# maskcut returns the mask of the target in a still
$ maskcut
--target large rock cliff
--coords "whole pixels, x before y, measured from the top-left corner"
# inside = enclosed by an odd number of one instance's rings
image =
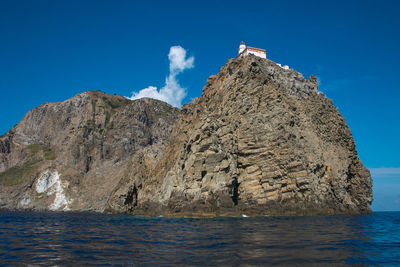
[[[96,92],[87,92],[61,103],[45,104],[27,114],[21,122],[0,139],[0,205],[6,208],[68,210],[86,210],[120,212],[148,215],[192,216],[235,215],[245,214],[256,215],[284,215],[358,213],[369,213],[372,199],[372,184],[369,172],[359,160],[351,132],[335,106],[322,93],[318,93],[315,77],[305,78],[295,70],[284,70],[271,61],[250,55],[228,61],[218,74],[209,78],[201,96],[178,110],[162,102],[149,99],[130,101],[118,96],[111,96]]]
[[[230,60],[221,69],[218,75],[209,78],[201,96],[182,108],[181,116],[175,125],[169,145],[163,158],[142,186],[137,198],[137,212],[146,214],[153,211],[160,213],[205,214],[306,214],[363,213],[369,212],[372,199],[371,180],[369,172],[359,160],[351,133],[344,119],[338,112],[336,107],[322,93],[318,95],[316,79],[312,76],[307,80],[300,74],[292,70],[284,70],[271,61],[251,56]]]
[[[27,113],[23,120],[0,139],[0,190],[0,207],[10,209],[59,210],[79,210],[104,211],[111,194],[120,181],[131,176],[141,177],[137,169],[143,170],[145,166],[154,164],[162,154],[179,111],[167,104],[156,100],[146,99],[132,101],[120,96],[114,96],[92,91],[83,93],[61,103],[46,103]]]

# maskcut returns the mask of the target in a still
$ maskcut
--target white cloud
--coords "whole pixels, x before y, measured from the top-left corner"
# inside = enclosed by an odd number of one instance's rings
[[[170,63],[169,70],[169,74],[166,78],[164,86],[158,90],[156,86],[150,86],[141,90],[138,92],[133,92],[132,96],[127,98],[132,100],[139,99],[145,97],[156,99],[166,102],[176,107],[180,107],[182,105],[182,101],[186,95],[186,88],[181,87],[177,79],[177,75],[186,70],[194,67],[194,57],[186,58],[186,50],[180,46],[171,46],[168,56]]]
[[[185,70],[193,67],[194,59],[194,57],[189,57],[191,58],[186,59],[186,50],[180,46],[172,46],[169,53],[168,57],[170,61],[170,72],[173,73],[179,73]]]
[[[322,80],[320,76],[316,76],[317,78],[317,82],[318,86],[321,86],[322,82]]]

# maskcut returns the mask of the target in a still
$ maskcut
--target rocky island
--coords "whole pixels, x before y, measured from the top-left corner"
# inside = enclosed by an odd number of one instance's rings
[[[318,91],[315,76],[305,79],[302,74],[290,69],[283,69],[270,60],[249,55],[228,60],[217,75],[209,77],[200,97],[178,109],[160,101],[149,99],[129,100],[123,97],[92,91],[82,93],[61,103],[46,103],[28,112],[22,121],[0,138],[0,208],[14,210],[94,211],[99,212],[131,213],[139,215],[190,216],[290,215],[337,214],[358,214],[369,213],[372,200],[372,183],[370,174],[359,159],[351,133],[345,121],[331,101]]]

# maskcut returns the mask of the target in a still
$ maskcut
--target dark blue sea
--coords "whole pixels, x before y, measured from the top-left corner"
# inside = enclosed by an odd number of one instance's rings
[[[43,213],[21,212],[0,212],[0,265],[39,265],[80,266],[84,265],[149,266],[175,266],[179,265],[210,266],[245,266],[290,265],[314,266],[329,265],[400,265],[400,212],[379,212],[372,215],[354,216],[269,217],[189,219],[185,218],[150,218],[125,215],[115,215],[80,213]]]

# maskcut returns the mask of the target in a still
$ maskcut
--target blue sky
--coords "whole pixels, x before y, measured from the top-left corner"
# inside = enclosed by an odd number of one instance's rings
[[[172,46],[182,46],[187,52],[187,58],[194,57],[193,66],[174,76],[181,87],[186,89],[187,95],[182,102],[189,102],[193,98],[199,96],[208,76],[217,73],[220,67],[230,58],[236,55],[239,42],[243,39],[249,45],[266,49],[268,59],[285,64],[307,76],[313,74],[318,76],[321,90],[332,100],[346,120],[353,133],[359,155],[365,166],[373,170],[375,199],[373,210],[400,210],[400,158],[398,154],[400,147],[399,91],[400,31],[400,1],[201,1],[194,3],[187,1],[61,1],[8,1],[0,0],[0,90],[2,98],[0,109],[0,135],[20,121],[27,111],[45,102],[62,101],[86,90],[101,90],[108,93],[128,96],[150,86],[161,88],[165,85],[165,79],[171,75],[168,55]]]

